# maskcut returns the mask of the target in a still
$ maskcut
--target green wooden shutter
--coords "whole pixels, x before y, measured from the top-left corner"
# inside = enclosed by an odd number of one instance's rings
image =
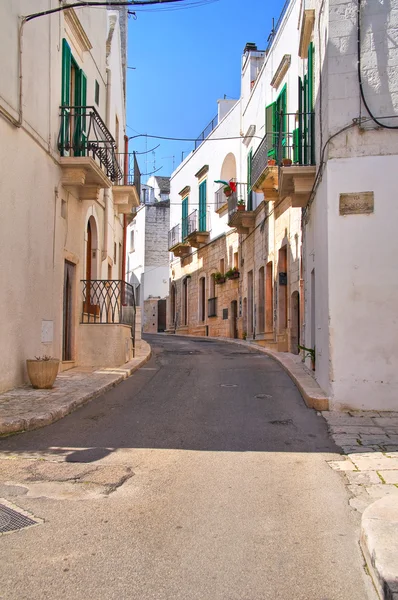
[[[183,199],[182,204],[182,241],[184,241],[188,234],[188,202],[189,198],[187,197]]]
[[[268,141],[268,157],[273,158],[275,157],[275,133],[276,111],[276,103],[274,102],[266,107],[266,133]]]
[[[70,87],[71,65],[71,51],[66,39],[63,38],[62,43],[62,70],[61,93],[61,124],[59,146],[60,152],[62,156],[68,156],[70,143],[69,134],[70,112],[70,108],[62,108],[65,107],[69,107],[71,103],[70,100]]]
[[[74,142],[75,156],[84,156],[86,153],[86,146],[87,138],[86,125],[85,108],[80,108],[75,110],[75,129]],[[85,107],[87,103],[87,79],[85,73],[77,67],[75,69],[75,97],[74,102],[75,106]]]
[[[303,162],[303,101],[303,83],[301,77],[298,77],[298,127],[297,142],[298,146],[297,157],[297,162],[301,165]]]
[[[275,149],[278,163],[282,158],[287,156],[288,137],[287,126],[287,86],[285,84],[277,99],[275,113],[276,116],[275,121],[275,131],[276,147]],[[281,120],[281,112],[283,116]]]
[[[309,147],[308,152],[308,157],[310,164],[315,164],[315,156],[314,123],[314,113],[313,115],[314,107],[314,46],[311,41],[308,48],[308,98],[307,103],[309,115],[308,117],[309,121],[308,126],[308,136],[307,143]]]
[[[252,167],[252,151],[251,149],[247,156],[247,210],[250,211],[252,210],[253,202],[253,194],[251,185]]]
[[[206,231],[206,189],[207,181],[205,180],[200,184],[199,189],[199,231]]]

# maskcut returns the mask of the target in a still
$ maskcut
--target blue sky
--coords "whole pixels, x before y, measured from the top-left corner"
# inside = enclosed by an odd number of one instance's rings
[[[127,134],[131,136],[141,133],[173,137],[197,137],[217,113],[217,99],[227,97],[238,98],[240,91],[240,66],[241,56],[246,42],[255,42],[259,49],[265,49],[273,18],[277,19],[286,0],[219,0],[208,5],[180,10],[169,9],[184,6],[184,2],[165,5],[168,9],[152,7],[142,10],[136,10],[137,20],[130,18],[129,25],[128,65],[135,68],[127,71]],[[182,152],[188,153],[194,146],[191,142],[174,142],[140,138],[130,141],[130,151],[144,152],[161,143],[154,153],[138,156],[141,172],[150,172],[162,166],[157,175],[170,175],[173,169],[173,154],[175,168],[181,161]]]

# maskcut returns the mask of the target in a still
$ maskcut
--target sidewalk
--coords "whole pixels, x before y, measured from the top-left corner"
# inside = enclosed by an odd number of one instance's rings
[[[36,429],[50,424],[62,418],[80,406],[97,397],[127,378],[150,358],[151,352],[150,346],[142,340],[136,358],[118,368],[91,369],[87,368],[75,368],[58,374],[53,390],[37,390],[27,386],[13,389],[0,395],[0,435],[6,435]]]
[[[329,426],[329,432],[337,445],[341,447],[346,457],[341,460],[328,462],[330,467],[342,473],[351,497],[349,504],[362,514],[360,543],[370,572],[381,600],[398,600],[398,412],[355,411],[347,413],[322,412]]]

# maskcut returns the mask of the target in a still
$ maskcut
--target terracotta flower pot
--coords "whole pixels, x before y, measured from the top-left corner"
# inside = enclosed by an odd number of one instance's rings
[[[269,167],[270,166],[275,166],[276,164],[276,160],[274,159],[268,159],[267,163]]]
[[[245,211],[246,209],[245,205],[243,204],[237,204],[237,211]]]
[[[283,166],[291,166],[292,164],[292,160],[288,158],[284,158],[282,161]]]
[[[224,194],[226,197],[230,197],[232,194],[232,190],[230,189],[228,190],[224,190]]]
[[[28,376],[34,389],[51,389],[58,373],[60,359],[51,359],[49,360],[26,360]]]

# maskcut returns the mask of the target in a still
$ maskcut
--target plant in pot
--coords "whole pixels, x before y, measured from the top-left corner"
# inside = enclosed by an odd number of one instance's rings
[[[245,204],[244,200],[240,199],[237,203],[237,210],[240,211],[245,211]]]
[[[59,367],[59,360],[47,355],[43,355],[35,358],[26,360],[27,372],[33,388],[38,389],[51,389],[57,376]]]
[[[287,166],[291,166],[292,164],[292,160],[289,158],[283,158],[282,161],[282,165],[286,167]]]
[[[236,268],[238,267],[235,267],[229,270],[225,273],[225,277],[228,279],[235,279],[239,278],[240,274],[238,269]]]
[[[225,186],[223,192],[224,190],[224,194],[226,197],[230,197],[232,194],[232,190],[230,186],[228,185],[229,186]]]
[[[275,166],[276,164],[276,160],[272,158],[269,158],[267,162],[267,165],[270,166]]]
[[[218,272],[214,274],[214,279],[216,284],[220,284],[225,283],[226,280],[224,275],[220,272]]]

